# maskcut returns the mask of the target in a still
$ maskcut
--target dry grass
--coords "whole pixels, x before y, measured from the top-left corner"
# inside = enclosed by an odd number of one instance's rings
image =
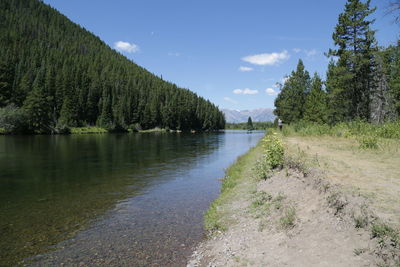
[[[359,194],[366,197],[371,200],[371,207],[378,216],[392,225],[400,226],[400,140],[392,139],[378,139],[378,148],[374,149],[361,149],[357,139],[333,137],[328,136],[312,137],[291,136],[285,138],[286,149],[289,153],[294,155],[301,151],[306,152],[301,156],[306,158],[308,162],[323,170],[330,181],[341,185],[350,192]]]

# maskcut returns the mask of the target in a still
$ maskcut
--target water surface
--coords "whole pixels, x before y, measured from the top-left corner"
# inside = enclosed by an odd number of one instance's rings
[[[245,152],[263,136],[262,132],[231,131],[224,133],[194,134],[179,134],[153,133],[143,134],[63,136],[0,136],[0,265],[13,265],[21,262],[31,265],[58,265],[62,263],[69,265],[80,265],[175,266],[184,265],[194,246],[203,236],[203,215],[209,204],[218,194],[220,181],[225,169],[241,154]]]

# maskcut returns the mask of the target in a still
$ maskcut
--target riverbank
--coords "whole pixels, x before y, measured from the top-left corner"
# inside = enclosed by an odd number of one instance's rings
[[[264,161],[265,145],[262,141],[228,169],[223,183],[220,197],[213,202],[205,217],[205,225],[210,237],[200,244],[194,253],[188,266],[374,266],[399,266],[400,262],[399,207],[400,209],[400,142],[396,139],[379,139],[379,147],[375,149],[365,149],[360,146],[359,138],[349,138],[326,136],[313,137],[290,134],[278,137],[283,140],[284,156],[282,167],[270,172],[265,170],[259,163]]]

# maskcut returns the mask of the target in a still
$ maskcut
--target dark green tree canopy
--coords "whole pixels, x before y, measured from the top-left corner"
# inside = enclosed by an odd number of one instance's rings
[[[71,21],[54,9],[38,0],[9,0],[0,2],[0,108],[13,104],[18,108],[24,107],[28,112],[35,132],[45,132],[60,125],[73,127],[74,126],[98,125],[112,129],[117,128],[126,129],[138,124],[143,128],[161,127],[184,130],[213,130],[225,128],[225,119],[223,114],[214,104],[186,89],[181,88],[152,74],[112,49],[91,33]],[[39,113],[42,119],[38,120]]]

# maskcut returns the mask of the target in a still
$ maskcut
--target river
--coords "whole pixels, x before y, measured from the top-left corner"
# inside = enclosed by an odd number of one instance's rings
[[[0,265],[26,264],[36,266],[62,265],[145,266],[184,266],[194,246],[204,237],[203,216],[211,201],[217,197],[224,171],[240,155],[256,144],[264,132],[228,131],[224,133],[187,134],[179,133],[107,134],[93,135],[47,136],[0,136]]]

